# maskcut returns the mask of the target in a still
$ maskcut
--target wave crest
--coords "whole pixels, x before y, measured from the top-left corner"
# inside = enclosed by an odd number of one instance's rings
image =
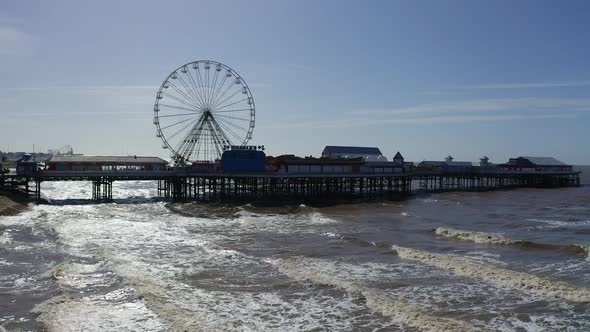
[[[415,305],[386,294],[381,290],[373,288],[354,282],[342,279],[333,274],[324,272],[312,264],[308,264],[305,258],[299,257],[292,257],[292,258],[277,260],[268,260],[268,262],[276,266],[280,272],[295,280],[323,285],[329,285],[344,290],[353,296],[358,297],[356,301],[364,304],[371,309],[391,318],[394,322],[412,327],[422,331],[442,332],[447,331],[480,331],[466,322],[461,321],[454,319],[435,316],[428,313]]]
[[[465,258],[449,254],[441,254],[393,245],[391,248],[397,252],[400,258],[418,262],[442,269],[448,270],[457,275],[463,276],[475,279],[480,279],[493,284],[518,289],[524,292],[533,292],[543,296],[556,297],[575,302],[590,302],[590,289],[583,287],[576,287],[567,283],[555,280],[540,277],[523,272],[515,271],[492,265],[476,263]]]
[[[502,235],[490,233],[470,231],[439,227],[434,230],[435,234],[443,237],[465,241],[469,241],[480,244],[488,244],[504,246],[518,246],[531,249],[552,250],[559,250],[573,253],[574,254],[584,254],[588,255],[590,251],[590,245],[564,244],[554,244],[540,243],[523,240],[516,240],[504,238]]]
[[[511,245],[517,242],[505,238],[499,234],[495,234],[480,232],[460,230],[456,229],[439,227],[434,230],[435,234],[441,236],[461,240],[469,241],[477,243],[481,243],[501,245]]]

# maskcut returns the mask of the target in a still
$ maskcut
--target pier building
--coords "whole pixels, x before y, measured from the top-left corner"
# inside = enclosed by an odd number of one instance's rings
[[[484,173],[486,174],[495,173],[499,170],[496,164],[489,162],[489,158],[485,156],[481,158],[479,162],[461,161],[454,161],[453,157],[449,155],[445,159],[444,161],[423,161],[418,164],[416,169],[423,172],[428,171],[446,173]]]
[[[44,164],[38,162],[29,154],[24,154],[21,158],[16,161],[16,168],[17,174],[24,176],[32,176],[38,173],[44,166]]]
[[[62,155],[52,157],[47,163],[47,167],[46,171],[51,172],[67,172],[71,171],[86,172],[127,171],[165,171],[169,162],[157,157],[127,156],[96,156],[74,155]]]
[[[508,163],[497,165],[505,171],[520,172],[570,172],[573,170],[573,166],[564,163],[552,157],[535,157],[521,156],[516,158],[510,158]]]
[[[285,155],[274,158],[270,163],[277,174],[357,174],[361,173],[361,167],[367,163],[362,160],[362,157],[350,158],[319,158],[307,157],[303,158],[292,155]]]
[[[234,147],[230,150],[227,150],[222,153],[221,164],[221,170],[224,172],[266,172],[266,156],[263,150],[255,147],[247,148]]]
[[[337,159],[348,159],[361,157],[365,161],[387,161],[387,159],[381,152],[379,148],[373,147],[365,147],[343,146],[326,146],[322,152],[322,157],[326,158]]]

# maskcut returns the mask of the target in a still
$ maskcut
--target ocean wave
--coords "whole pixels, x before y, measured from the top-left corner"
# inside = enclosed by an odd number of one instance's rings
[[[533,242],[534,241],[508,239],[499,234],[480,232],[454,229],[450,228],[445,228],[439,227],[434,230],[434,234],[447,238],[465,241],[469,241],[480,244],[487,244],[505,246],[518,246],[532,249],[549,250],[559,250],[576,254],[589,254],[590,246],[586,245],[570,244],[553,244]]]
[[[457,275],[485,281],[500,286],[509,287],[520,290],[524,292],[532,292],[547,297],[556,297],[575,302],[590,302],[590,289],[583,287],[577,287],[561,281],[548,279],[536,276],[528,273],[510,270],[494,264],[484,263],[478,262],[472,259],[450,254],[442,254],[425,251],[394,245],[389,245],[383,242],[372,242],[357,238],[334,233],[323,233],[326,236],[359,243],[363,245],[369,244],[378,247],[386,247],[391,249],[396,252],[401,259],[419,262],[430,266],[449,271]],[[580,250],[588,251],[590,246],[575,246]]]
[[[49,331],[122,331],[169,331],[170,329],[161,321],[157,315],[148,308],[142,299],[136,297],[132,289],[128,288],[123,288],[104,294],[87,296],[75,299],[65,296],[58,296],[36,306],[33,312],[39,313],[38,320],[44,323]]]
[[[541,223],[556,227],[579,227],[590,226],[590,220],[567,221],[566,221],[550,219],[542,219],[530,218],[526,220],[528,221],[540,223]]]
[[[459,256],[448,254],[441,254],[394,245],[390,247],[397,253],[400,258],[418,262],[442,269],[449,270],[458,275],[475,279],[481,280],[501,286],[514,288],[526,292],[532,292],[545,297],[555,297],[575,302],[590,302],[590,289],[583,287],[577,287],[561,281],[544,278],[527,273],[507,269],[489,264],[481,264]]]
[[[391,296],[379,289],[369,287],[353,281],[349,281],[342,278],[338,278],[336,274],[323,272],[322,270],[307,263],[306,258],[296,257],[286,259],[266,260],[277,267],[279,271],[293,279],[304,282],[310,282],[321,285],[329,285],[344,290],[352,296],[356,297],[356,302],[364,303],[368,307],[400,324],[423,331],[441,332],[446,331],[481,331],[481,328],[477,328],[466,322],[455,319],[436,316],[425,311],[418,306],[393,296]]]
[[[502,235],[489,233],[470,231],[461,230],[449,228],[445,228],[439,227],[434,230],[435,234],[443,237],[474,242],[483,244],[510,245],[515,243],[517,241],[510,240],[503,237]]]
[[[3,229],[5,230],[0,230],[0,245],[6,245],[12,242],[11,230],[9,229]]]

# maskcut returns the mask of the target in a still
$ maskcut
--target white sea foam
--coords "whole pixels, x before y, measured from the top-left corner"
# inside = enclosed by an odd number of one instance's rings
[[[578,319],[575,323],[579,326],[575,329],[571,329],[572,317],[559,317],[552,315],[524,315],[511,315],[506,318],[495,317],[490,321],[490,325],[494,330],[504,332],[520,331],[533,332],[556,331],[589,331],[590,325],[586,321]]]
[[[0,233],[0,244],[2,245],[6,245],[12,242],[11,230],[10,229],[6,229]]]
[[[440,227],[435,229],[435,234],[445,237],[455,239],[469,241],[482,244],[507,245],[515,244],[515,240],[505,239],[502,235],[498,234],[481,232],[461,230],[450,228],[446,228]]]
[[[83,289],[89,287],[95,288],[100,287],[108,287],[116,282],[116,277],[114,273],[108,270],[107,264],[103,262],[95,264],[67,263],[59,265],[49,271],[48,274],[58,281],[60,285],[78,289]]]
[[[390,318],[395,322],[422,331],[480,331],[466,322],[449,318],[445,318],[432,315],[421,308],[401,299],[389,295],[381,290],[365,286],[365,285],[339,277],[334,273],[325,273],[321,267],[310,263],[310,261],[304,258],[293,257],[295,258],[276,260],[267,260],[273,264],[283,273],[292,278],[303,282],[310,281],[319,284],[324,284],[331,285],[344,290],[350,294],[357,297],[370,308]]]
[[[528,273],[515,271],[488,264],[483,264],[477,263],[463,257],[449,254],[438,254],[416,249],[408,248],[395,245],[391,248],[397,252],[400,258],[419,262],[443,269],[449,270],[458,275],[483,280],[501,286],[514,288],[526,292],[533,292],[542,296],[560,298],[571,301],[578,302],[590,302],[590,289],[583,287],[577,287],[561,281],[539,277]]]
[[[134,292],[130,289],[120,289],[103,295],[94,295],[73,300],[65,297],[57,297],[37,306],[34,311],[40,313],[38,320],[44,323],[49,331],[63,332],[76,331],[171,331],[151,310],[150,311],[142,300],[132,298]]]
[[[253,217],[249,214],[235,218],[215,219],[183,216],[172,213],[159,203],[134,205],[112,204],[84,205],[82,211],[63,206],[46,206],[48,224],[53,226],[69,252],[76,256],[104,259],[109,265],[85,263],[66,263],[57,270],[57,281],[64,287],[78,289],[102,287],[111,278],[120,278],[142,301],[131,297],[121,300],[91,298],[71,299],[57,299],[38,309],[53,330],[67,330],[72,326],[86,326],[91,330],[100,325],[109,330],[133,329],[164,330],[157,327],[162,324],[179,331],[242,330],[309,330],[327,327],[334,330],[348,330],[361,326],[373,329],[386,327],[390,322],[372,318],[366,308],[344,299],[320,292],[302,291],[296,294],[289,294],[269,288],[267,282],[276,271],[273,266],[238,251],[220,246],[215,242],[254,232],[306,232],[315,225],[331,224],[335,221],[318,213],[304,213],[293,215],[268,216],[263,214]],[[129,320],[128,316],[108,315],[109,311],[123,310],[128,305],[138,317],[146,314],[147,326]],[[256,288],[257,292],[242,292],[243,287]]]

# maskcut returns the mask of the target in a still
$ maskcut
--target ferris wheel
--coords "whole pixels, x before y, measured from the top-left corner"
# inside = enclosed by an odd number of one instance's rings
[[[236,145],[246,145],[251,138],[255,123],[255,105],[251,91],[241,76],[231,68],[219,62],[207,60],[198,60],[181,66],[175,70],[166,78],[157,92],[154,108],[154,117],[153,122],[157,129],[156,136],[162,139],[163,143],[162,148],[170,150],[172,158],[176,164],[200,161],[213,161],[220,158],[222,151],[229,146]]]

